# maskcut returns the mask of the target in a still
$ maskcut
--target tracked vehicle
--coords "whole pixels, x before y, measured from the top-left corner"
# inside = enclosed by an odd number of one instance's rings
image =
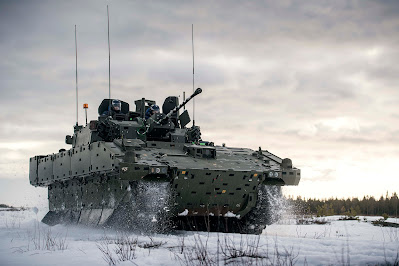
[[[211,142],[202,140],[199,126],[186,127],[190,120],[187,110],[180,112],[183,106],[202,91],[198,88],[193,95],[179,105],[179,98],[171,96],[165,99],[161,113],[156,113],[145,120],[145,111],[156,102],[145,98],[135,101],[135,110],[131,111],[128,103],[122,101],[121,112],[110,116],[102,114],[108,109],[111,99],[104,99],[98,109],[99,118],[84,126],[75,125],[73,136],[66,136],[66,143],[73,146],[68,150],[62,149],[53,154],[30,157],[30,167],[29,178],[32,186],[48,187],[49,211],[42,221],[47,224],[52,225],[61,223],[119,227],[160,232],[173,229],[219,231],[260,234],[267,224],[273,223],[273,202],[279,195],[279,187],[286,185],[298,185],[300,178],[300,169],[294,168],[290,159],[282,159],[266,150],[256,150],[216,146]]]

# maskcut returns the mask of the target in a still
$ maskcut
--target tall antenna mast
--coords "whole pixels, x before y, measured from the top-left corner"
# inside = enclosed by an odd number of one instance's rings
[[[109,27],[109,11],[108,6],[107,4],[107,9],[108,25],[108,42],[109,58],[109,100],[110,98],[109,103],[109,113],[111,109],[111,97],[110,80],[110,44]]]
[[[185,91],[183,91],[183,102],[184,102],[186,98],[185,95]],[[184,105],[184,109],[185,111],[185,107]]]
[[[78,82],[77,65],[77,45],[76,28],[76,24],[75,27],[75,46],[76,62],[76,69],[75,67],[76,71],[76,126],[78,126]]]
[[[192,25],[192,54],[193,70],[193,94],[194,92],[194,49],[193,32],[193,23]],[[195,126],[195,99],[193,99],[193,126]]]

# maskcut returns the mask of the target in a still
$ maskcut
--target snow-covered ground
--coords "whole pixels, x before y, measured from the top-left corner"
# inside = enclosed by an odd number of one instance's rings
[[[0,265],[109,265],[111,259],[116,265],[199,265],[225,265],[341,265],[391,265],[399,263],[399,228],[373,226],[370,222],[382,217],[366,217],[366,222],[362,216],[359,221],[339,221],[340,216],[325,217],[327,224],[296,225],[296,220],[286,218],[275,224],[267,227],[261,236],[199,232],[181,232],[171,235],[154,235],[150,236],[77,226],[69,227],[60,225],[49,227],[39,222],[45,213],[45,209],[37,214],[32,210],[25,211],[0,211]],[[389,218],[389,222],[399,223],[399,219]]]

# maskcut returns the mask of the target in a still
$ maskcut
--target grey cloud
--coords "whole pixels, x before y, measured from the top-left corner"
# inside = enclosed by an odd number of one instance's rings
[[[337,140],[340,142],[346,142],[352,144],[376,144],[380,142],[378,139],[373,139],[358,137],[359,138],[351,137],[342,137]]]
[[[336,180],[336,169],[323,169],[318,176],[313,178],[304,178],[304,181],[317,182],[330,182]]]
[[[334,77],[327,74],[331,71],[326,71],[322,74],[321,72],[301,74],[298,75],[298,84],[296,88],[296,94],[302,94],[313,95],[317,97],[318,102],[322,101],[321,105],[329,102],[350,99],[355,97],[355,92],[353,86],[352,88],[347,84],[341,82]]]

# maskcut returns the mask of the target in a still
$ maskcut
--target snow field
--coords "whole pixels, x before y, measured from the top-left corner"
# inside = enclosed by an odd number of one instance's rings
[[[39,222],[45,211],[36,214],[31,210],[25,211],[0,211],[0,265],[107,265],[111,262],[120,265],[194,265],[272,265],[341,265],[345,264],[360,265],[392,265],[399,262],[399,228],[373,226],[370,221],[382,218],[378,217],[360,217],[360,221],[339,221],[340,216],[325,217],[327,224],[296,225],[296,219],[286,217],[277,223],[267,227],[261,236],[248,235],[181,231],[171,235],[153,235],[149,236],[127,232],[118,232],[114,230],[76,226],[59,225],[51,227]],[[388,219],[388,221],[399,223],[399,219]]]

